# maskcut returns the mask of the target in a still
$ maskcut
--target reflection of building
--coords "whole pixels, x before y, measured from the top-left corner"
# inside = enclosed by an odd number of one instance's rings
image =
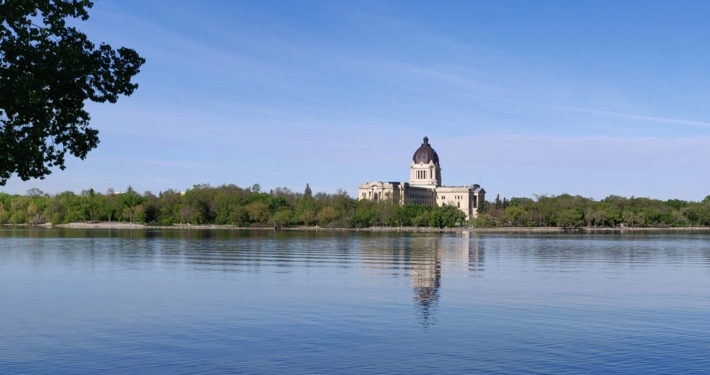
[[[443,269],[453,278],[460,277],[462,272],[470,277],[483,277],[484,242],[476,237],[470,238],[469,231],[463,231],[460,236],[430,236],[410,235],[367,238],[360,238],[358,249],[360,260],[359,265],[367,275],[390,278],[394,280],[407,280],[413,294],[412,299],[418,321],[423,327],[430,327],[436,323],[436,316],[441,293]],[[396,281],[396,285],[403,285]]]
[[[422,319],[422,325],[428,326],[434,323],[434,314],[438,304],[439,296],[439,291],[441,284],[441,271],[442,267],[440,242],[442,238],[431,238],[423,241],[424,246],[413,249],[410,259],[410,265],[409,272],[412,286],[414,293],[414,300],[419,309]]]
[[[413,299],[416,310],[416,315],[420,316],[422,326],[431,326],[435,321],[435,315],[439,297],[439,290],[441,285],[442,263],[442,237],[401,236],[401,237],[380,238],[359,242],[360,266],[370,275],[398,278],[409,278],[409,283],[414,293]]]
[[[477,277],[477,272],[483,272],[484,254],[482,243],[478,238],[469,239],[469,232],[462,232],[465,239],[463,242],[463,249],[462,253],[465,254],[465,259],[461,259],[467,263],[469,274],[470,276]]]
[[[485,198],[485,192],[477,183],[470,186],[442,186],[441,168],[438,155],[428,142],[429,138],[425,137],[421,146],[415,151],[410,168],[410,176],[409,183],[373,181],[358,186],[358,199],[381,200],[390,200],[403,204],[409,203],[436,206],[448,205],[457,207],[466,215],[466,219],[476,218],[479,205]]]

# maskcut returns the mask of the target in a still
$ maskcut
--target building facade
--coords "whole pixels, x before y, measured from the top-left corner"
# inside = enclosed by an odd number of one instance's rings
[[[409,183],[373,181],[358,186],[358,199],[366,199],[375,201],[388,200],[403,204],[418,204],[432,206],[440,206],[447,205],[457,207],[465,214],[467,220],[476,218],[480,205],[485,199],[485,191],[477,183],[469,186],[443,186],[441,168],[438,155],[428,142],[429,138],[425,137],[421,146],[415,151],[410,166]]]

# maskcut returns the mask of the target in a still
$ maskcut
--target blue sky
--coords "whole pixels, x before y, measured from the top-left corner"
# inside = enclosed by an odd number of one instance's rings
[[[1,190],[19,194],[34,186],[48,192],[135,188],[139,191],[184,190],[197,183],[251,185],[258,182],[265,190],[283,185],[301,191],[308,182],[314,190],[332,192],[341,187],[353,194],[358,184],[373,180],[406,181],[412,154],[426,135],[441,157],[444,185],[482,184],[490,195],[513,196],[570,193],[600,199],[611,194],[699,200],[710,193],[710,76],[709,2],[599,1],[463,1],[459,2],[201,1],[99,0],[81,29],[95,41],[134,48],[148,60],[137,79],[139,91],[113,105],[89,105],[93,126],[100,131],[101,144],[85,160],[69,159],[66,171],[58,170],[44,180],[21,181],[15,177]]]

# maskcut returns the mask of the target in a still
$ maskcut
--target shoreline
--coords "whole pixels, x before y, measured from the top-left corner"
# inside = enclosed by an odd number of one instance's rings
[[[27,224],[15,225],[3,225],[10,226],[73,229],[136,230],[229,230],[252,231],[333,231],[364,232],[397,232],[420,233],[458,233],[462,232],[483,233],[573,233],[626,233],[633,232],[637,233],[650,232],[710,232],[710,226],[704,227],[669,227],[665,228],[657,227],[579,227],[573,228],[551,227],[502,227],[480,228],[465,227],[445,228],[419,227],[378,227],[356,228],[336,228],[313,226],[291,226],[278,228],[270,227],[241,227],[230,225],[199,225],[177,224],[169,226],[159,226],[120,222],[98,222],[94,223],[84,222],[55,225],[47,224],[32,226]]]

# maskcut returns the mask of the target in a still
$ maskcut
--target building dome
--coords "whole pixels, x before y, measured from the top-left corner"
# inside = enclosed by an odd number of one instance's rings
[[[422,145],[418,148],[414,154],[413,161],[418,164],[420,163],[427,164],[432,160],[435,165],[439,165],[439,158],[436,152],[431,146],[428,141],[428,137],[424,137]]]

